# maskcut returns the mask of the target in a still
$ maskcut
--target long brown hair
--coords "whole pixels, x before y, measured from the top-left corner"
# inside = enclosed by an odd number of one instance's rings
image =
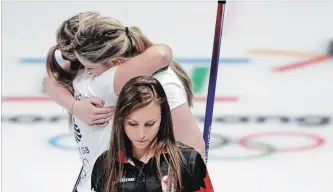
[[[161,84],[154,78],[150,76],[140,76],[135,78],[134,78],[127,82],[122,89],[119,95],[114,114],[114,119],[109,149],[107,153],[106,163],[107,167],[107,182],[105,188],[105,192],[117,192],[120,184],[120,181],[123,176],[124,167],[122,163],[121,164],[118,159],[120,151],[125,154],[131,152],[131,143],[124,130],[124,126],[125,118],[135,110],[143,107],[154,101],[159,102],[161,107],[161,118],[160,127],[158,132],[150,147],[155,152],[154,157],[157,160],[155,166],[157,170],[156,172],[162,180],[162,173],[160,167],[161,157],[167,161],[169,167],[168,172],[168,189],[173,189],[176,191],[181,191],[182,187],[181,172],[181,167],[184,160],[179,148],[180,147],[176,142],[173,131],[172,117],[166,95]],[[166,155],[162,155],[165,149],[168,153],[169,159]]]
[[[46,67],[48,75],[59,83],[65,87],[73,94],[72,82],[80,69],[83,68],[81,64],[77,59],[75,55],[74,48],[73,40],[76,32],[78,31],[79,21],[83,20],[90,19],[99,15],[98,13],[92,12],[86,12],[84,13],[80,13],[71,17],[63,22],[57,30],[56,34],[56,38],[57,44],[51,47],[48,52],[47,56]],[[70,62],[70,67],[69,71],[65,71],[60,65],[55,57],[56,50],[59,50],[63,59]]]
[[[139,28],[134,26],[128,28],[126,32],[126,27],[120,22],[110,17],[100,17],[93,19],[80,21],[80,25],[76,34],[74,42],[76,52],[85,59],[94,63],[105,63],[112,58],[119,56],[129,58],[141,54],[154,44],[146,37]],[[180,79],[186,91],[189,106],[192,106],[193,102],[193,93],[191,80],[189,76],[177,62],[173,61],[169,66],[172,68]],[[162,69],[157,72],[159,72],[166,69]]]

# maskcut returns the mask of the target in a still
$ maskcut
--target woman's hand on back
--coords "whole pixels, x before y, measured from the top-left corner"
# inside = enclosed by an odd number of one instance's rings
[[[90,126],[103,127],[107,126],[112,118],[113,116],[114,107],[104,107],[102,102],[100,99],[96,98],[86,98],[79,101],[79,100],[74,103],[72,113],[73,111],[73,116],[74,115],[82,121]]]

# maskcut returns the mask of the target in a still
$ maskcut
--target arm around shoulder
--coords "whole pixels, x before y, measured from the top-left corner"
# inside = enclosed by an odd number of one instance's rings
[[[139,55],[134,57],[123,63],[119,65],[115,73],[114,84],[114,89],[116,93],[119,93],[122,88],[126,82],[135,77],[139,76],[152,75],[157,71],[163,68],[168,66],[172,60],[173,55],[171,49],[167,45],[161,44],[157,44],[159,45],[154,45],[148,48],[146,51]]]
[[[171,61],[172,61],[173,57],[173,53],[170,47],[164,44],[156,44],[158,45],[154,45],[146,50],[147,54],[152,55],[158,64],[160,64],[159,68],[162,68],[168,66]]]

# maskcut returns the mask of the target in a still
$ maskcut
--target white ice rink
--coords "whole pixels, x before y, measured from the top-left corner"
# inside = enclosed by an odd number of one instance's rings
[[[219,66],[208,166],[215,192],[333,192],[333,163],[333,58],[327,58],[319,61],[321,56],[326,54],[328,42],[333,38],[333,27],[329,23],[333,17],[333,2],[244,2],[229,4],[225,20],[221,56],[231,60],[222,62]],[[45,99],[41,91],[41,79],[45,70],[42,61],[37,60],[46,54],[48,48],[54,44],[55,29],[62,20],[77,12],[94,9],[118,18],[122,21],[142,27],[149,37],[170,44],[175,53],[175,57],[183,59],[181,63],[199,89],[195,93],[197,100],[194,105],[193,113],[202,129],[206,103],[198,98],[207,95],[208,75],[201,74],[210,63],[185,60],[196,58],[209,58],[211,54],[215,20],[216,5],[211,3],[178,3],[150,4],[152,12],[143,13],[136,7],[147,8],[147,3],[130,6],[120,3],[85,3],[81,5],[73,3],[64,4],[56,3],[3,3],[3,16],[2,105],[2,192],[70,192],[75,182],[81,166],[78,153],[74,148],[75,140],[69,133],[65,111],[53,102]],[[272,70],[280,66],[291,65],[309,60],[318,60],[309,64],[280,72]],[[159,14],[162,8],[167,9],[171,16],[165,17]],[[131,13],[132,17],[122,12],[126,7]],[[223,97],[235,97],[232,101],[226,101]],[[33,58],[33,62],[23,62],[28,58]],[[39,30],[22,30],[36,27]],[[60,10],[65,12],[59,16]]]
[[[237,83],[243,82],[252,89],[256,87],[261,87],[262,91],[247,95],[241,94],[238,102],[222,103],[216,101],[214,122],[212,128],[211,147],[208,165],[212,180],[216,191],[241,192],[332,192],[333,160],[333,136],[332,117],[333,111],[331,99],[333,95],[331,89],[326,89],[331,84],[332,76],[328,76],[333,69],[332,60],[299,71],[293,75],[285,73],[268,76],[260,75],[251,78],[247,77]],[[52,102],[46,101],[42,102],[3,102],[2,145],[2,183],[4,192],[39,191],[57,192],[62,191],[70,191],[80,168],[79,154],[74,150],[74,139],[70,136],[55,138],[55,136],[68,133],[65,119],[59,122],[57,120],[62,110]],[[205,104],[201,102],[196,102],[193,111],[197,117],[204,115]],[[240,140],[244,136],[251,137],[248,148],[241,147]],[[223,147],[218,145],[223,141],[219,136],[226,136],[230,139],[235,139]],[[266,121],[260,121],[260,117],[271,116],[276,116]],[[48,143],[52,137],[58,147]],[[225,72],[234,73],[229,67],[225,67]],[[204,123],[198,119],[202,128]],[[245,67],[238,67],[239,72]],[[233,87],[240,86],[235,83]]]

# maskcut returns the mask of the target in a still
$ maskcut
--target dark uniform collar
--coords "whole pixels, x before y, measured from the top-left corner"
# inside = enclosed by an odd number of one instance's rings
[[[124,152],[124,150],[120,150],[119,152],[118,150],[117,159],[118,161],[122,163],[128,163],[133,164],[133,161],[131,157],[132,155],[131,156],[131,151]],[[168,152],[166,148],[165,147],[162,151],[162,154],[167,154]]]

